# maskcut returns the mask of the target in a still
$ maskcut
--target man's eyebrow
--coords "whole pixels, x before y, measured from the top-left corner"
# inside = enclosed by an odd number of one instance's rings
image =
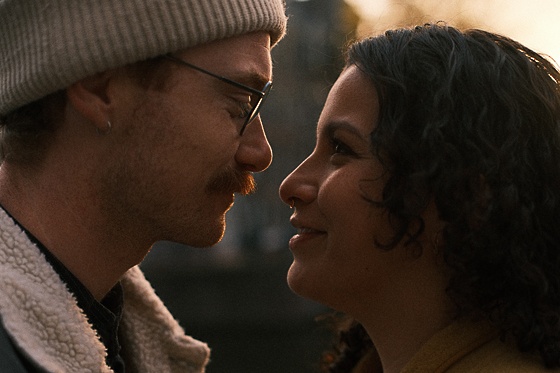
[[[269,77],[264,74],[259,73],[255,72],[237,72],[230,75],[223,75],[229,79],[248,86],[258,90],[262,90],[265,85],[270,81]]]

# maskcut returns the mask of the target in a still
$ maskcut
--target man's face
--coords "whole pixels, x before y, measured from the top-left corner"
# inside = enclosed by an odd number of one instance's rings
[[[116,86],[120,89],[112,116],[113,130],[105,139],[113,143],[107,149],[107,168],[101,171],[101,195],[103,212],[125,235],[148,241],[169,240],[195,246],[209,246],[219,241],[225,229],[225,213],[233,205],[234,193],[246,194],[252,190],[252,172],[262,172],[271,163],[272,153],[259,117],[250,123],[240,137],[242,105],[248,101],[250,93],[199,71],[169,62],[170,75],[166,90],[145,90],[124,77]],[[269,35],[260,31],[192,48],[174,55],[204,69],[259,90],[271,79],[272,70]]]

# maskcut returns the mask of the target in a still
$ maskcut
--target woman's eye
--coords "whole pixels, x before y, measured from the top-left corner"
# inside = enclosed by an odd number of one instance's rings
[[[351,155],[355,153],[347,146],[347,145],[340,141],[336,139],[332,139],[333,154],[347,155]]]

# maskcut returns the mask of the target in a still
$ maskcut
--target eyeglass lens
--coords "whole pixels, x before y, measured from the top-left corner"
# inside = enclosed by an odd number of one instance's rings
[[[251,104],[252,108],[240,132],[241,136],[248,124],[255,120],[259,114],[260,110],[270,91],[272,87],[272,82],[268,82],[264,87],[261,95],[253,94],[251,98]]]

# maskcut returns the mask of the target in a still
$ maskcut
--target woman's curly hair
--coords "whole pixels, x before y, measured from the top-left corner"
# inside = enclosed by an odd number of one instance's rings
[[[387,249],[401,242],[413,242],[423,231],[420,214],[431,199],[435,202],[445,227],[441,234],[445,259],[451,271],[448,293],[457,305],[458,316],[482,316],[492,321],[500,330],[503,338],[514,340],[521,352],[539,353],[547,367],[560,367],[560,74],[551,61],[507,37],[479,30],[461,31],[443,24],[428,24],[413,28],[388,31],[383,35],[362,40],[352,45],[348,52],[348,65],[355,65],[371,79],[379,95],[380,116],[372,137],[373,147],[391,176],[384,189],[382,206],[387,209],[395,223],[395,234]]]

